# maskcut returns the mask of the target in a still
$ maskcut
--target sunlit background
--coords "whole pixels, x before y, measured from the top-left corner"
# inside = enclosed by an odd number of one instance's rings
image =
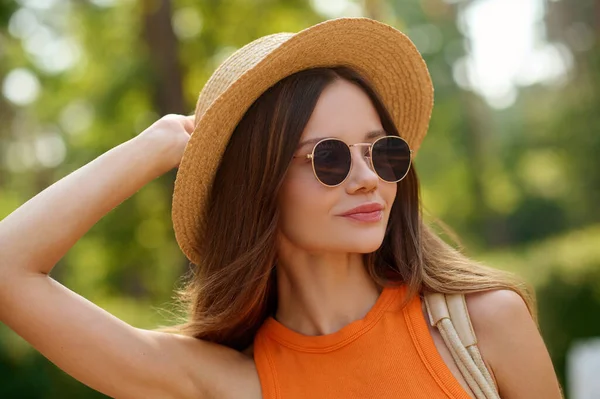
[[[367,16],[387,23],[408,34],[425,57],[435,85],[435,104],[430,129],[416,160],[427,218],[438,217],[457,233],[467,254],[498,268],[513,270],[535,285],[538,297],[541,329],[568,399],[600,398],[600,0],[312,0],[202,0],[2,0],[0,8],[0,218],[5,217],[32,196],[109,149],[135,136],[163,114],[192,112],[200,89],[219,63],[239,47],[263,35],[282,31],[295,32],[323,20],[343,16]],[[149,184],[110,213],[82,238],[52,272],[53,278],[137,327],[153,328],[164,321],[174,286],[188,265],[174,239],[169,215],[175,170]],[[103,397],[65,374],[4,326],[0,324],[0,398],[86,398]]]

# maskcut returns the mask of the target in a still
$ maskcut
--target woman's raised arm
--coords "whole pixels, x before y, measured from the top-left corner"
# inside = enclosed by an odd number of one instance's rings
[[[225,361],[241,355],[234,351],[192,338],[143,330],[130,326],[59,283],[48,275],[53,267],[82,236],[107,213],[152,180],[177,166],[193,127],[193,118],[180,115],[167,115],[134,138],[119,145],[40,192],[0,222],[0,320],[7,325],[56,365],[81,382],[112,397],[123,398],[170,398],[199,397],[204,387],[198,387],[198,379],[191,375],[189,365],[195,364],[195,372],[210,371],[221,360]]]

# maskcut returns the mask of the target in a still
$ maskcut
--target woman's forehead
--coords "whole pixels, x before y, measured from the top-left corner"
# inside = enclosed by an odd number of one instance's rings
[[[307,144],[313,144],[324,138],[332,137],[352,142],[358,142],[378,137],[385,134],[382,130],[380,118],[368,95],[361,88],[354,84],[343,80],[339,80],[325,88],[318,100],[301,137],[299,145],[303,147]]]

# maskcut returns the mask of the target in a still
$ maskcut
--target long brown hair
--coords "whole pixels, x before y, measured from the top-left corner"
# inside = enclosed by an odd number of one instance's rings
[[[240,350],[249,346],[265,318],[274,313],[277,305],[276,272],[277,268],[276,239],[279,215],[277,196],[303,131],[323,90],[334,81],[343,79],[359,86],[370,98],[379,115],[384,130],[391,135],[401,135],[375,90],[360,74],[348,67],[319,67],[298,72],[278,82],[259,97],[247,111],[233,132],[217,172],[206,213],[206,221],[210,231],[200,245],[202,262],[193,266],[182,288],[177,291],[176,303],[184,307],[186,315],[180,324],[158,330],[175,332],[218,343]],[[407,300],[426,290],[445,293],[466,293],[497,289],[510,289],[522,296],[536,320],[534,294],[530,287],[509,273],[487,267],[471,260],[437,236],[433,230],[423,222],[418,179],[414,164],[407,176],[400,181],[382,245],[377,251],[364,255],[365,264],[372,279],[382,287],[406,283],[409,289]]]

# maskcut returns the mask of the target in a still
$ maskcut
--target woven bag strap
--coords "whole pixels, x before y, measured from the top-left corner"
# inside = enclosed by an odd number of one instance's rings
[[[460,294],[444,294],[427,292],[424,297],[430,323],[437,328],[464,378],[477,399],[499,399],[497,388],[482,358],[477,345],[477,340],[470,319],[464,295]]]

